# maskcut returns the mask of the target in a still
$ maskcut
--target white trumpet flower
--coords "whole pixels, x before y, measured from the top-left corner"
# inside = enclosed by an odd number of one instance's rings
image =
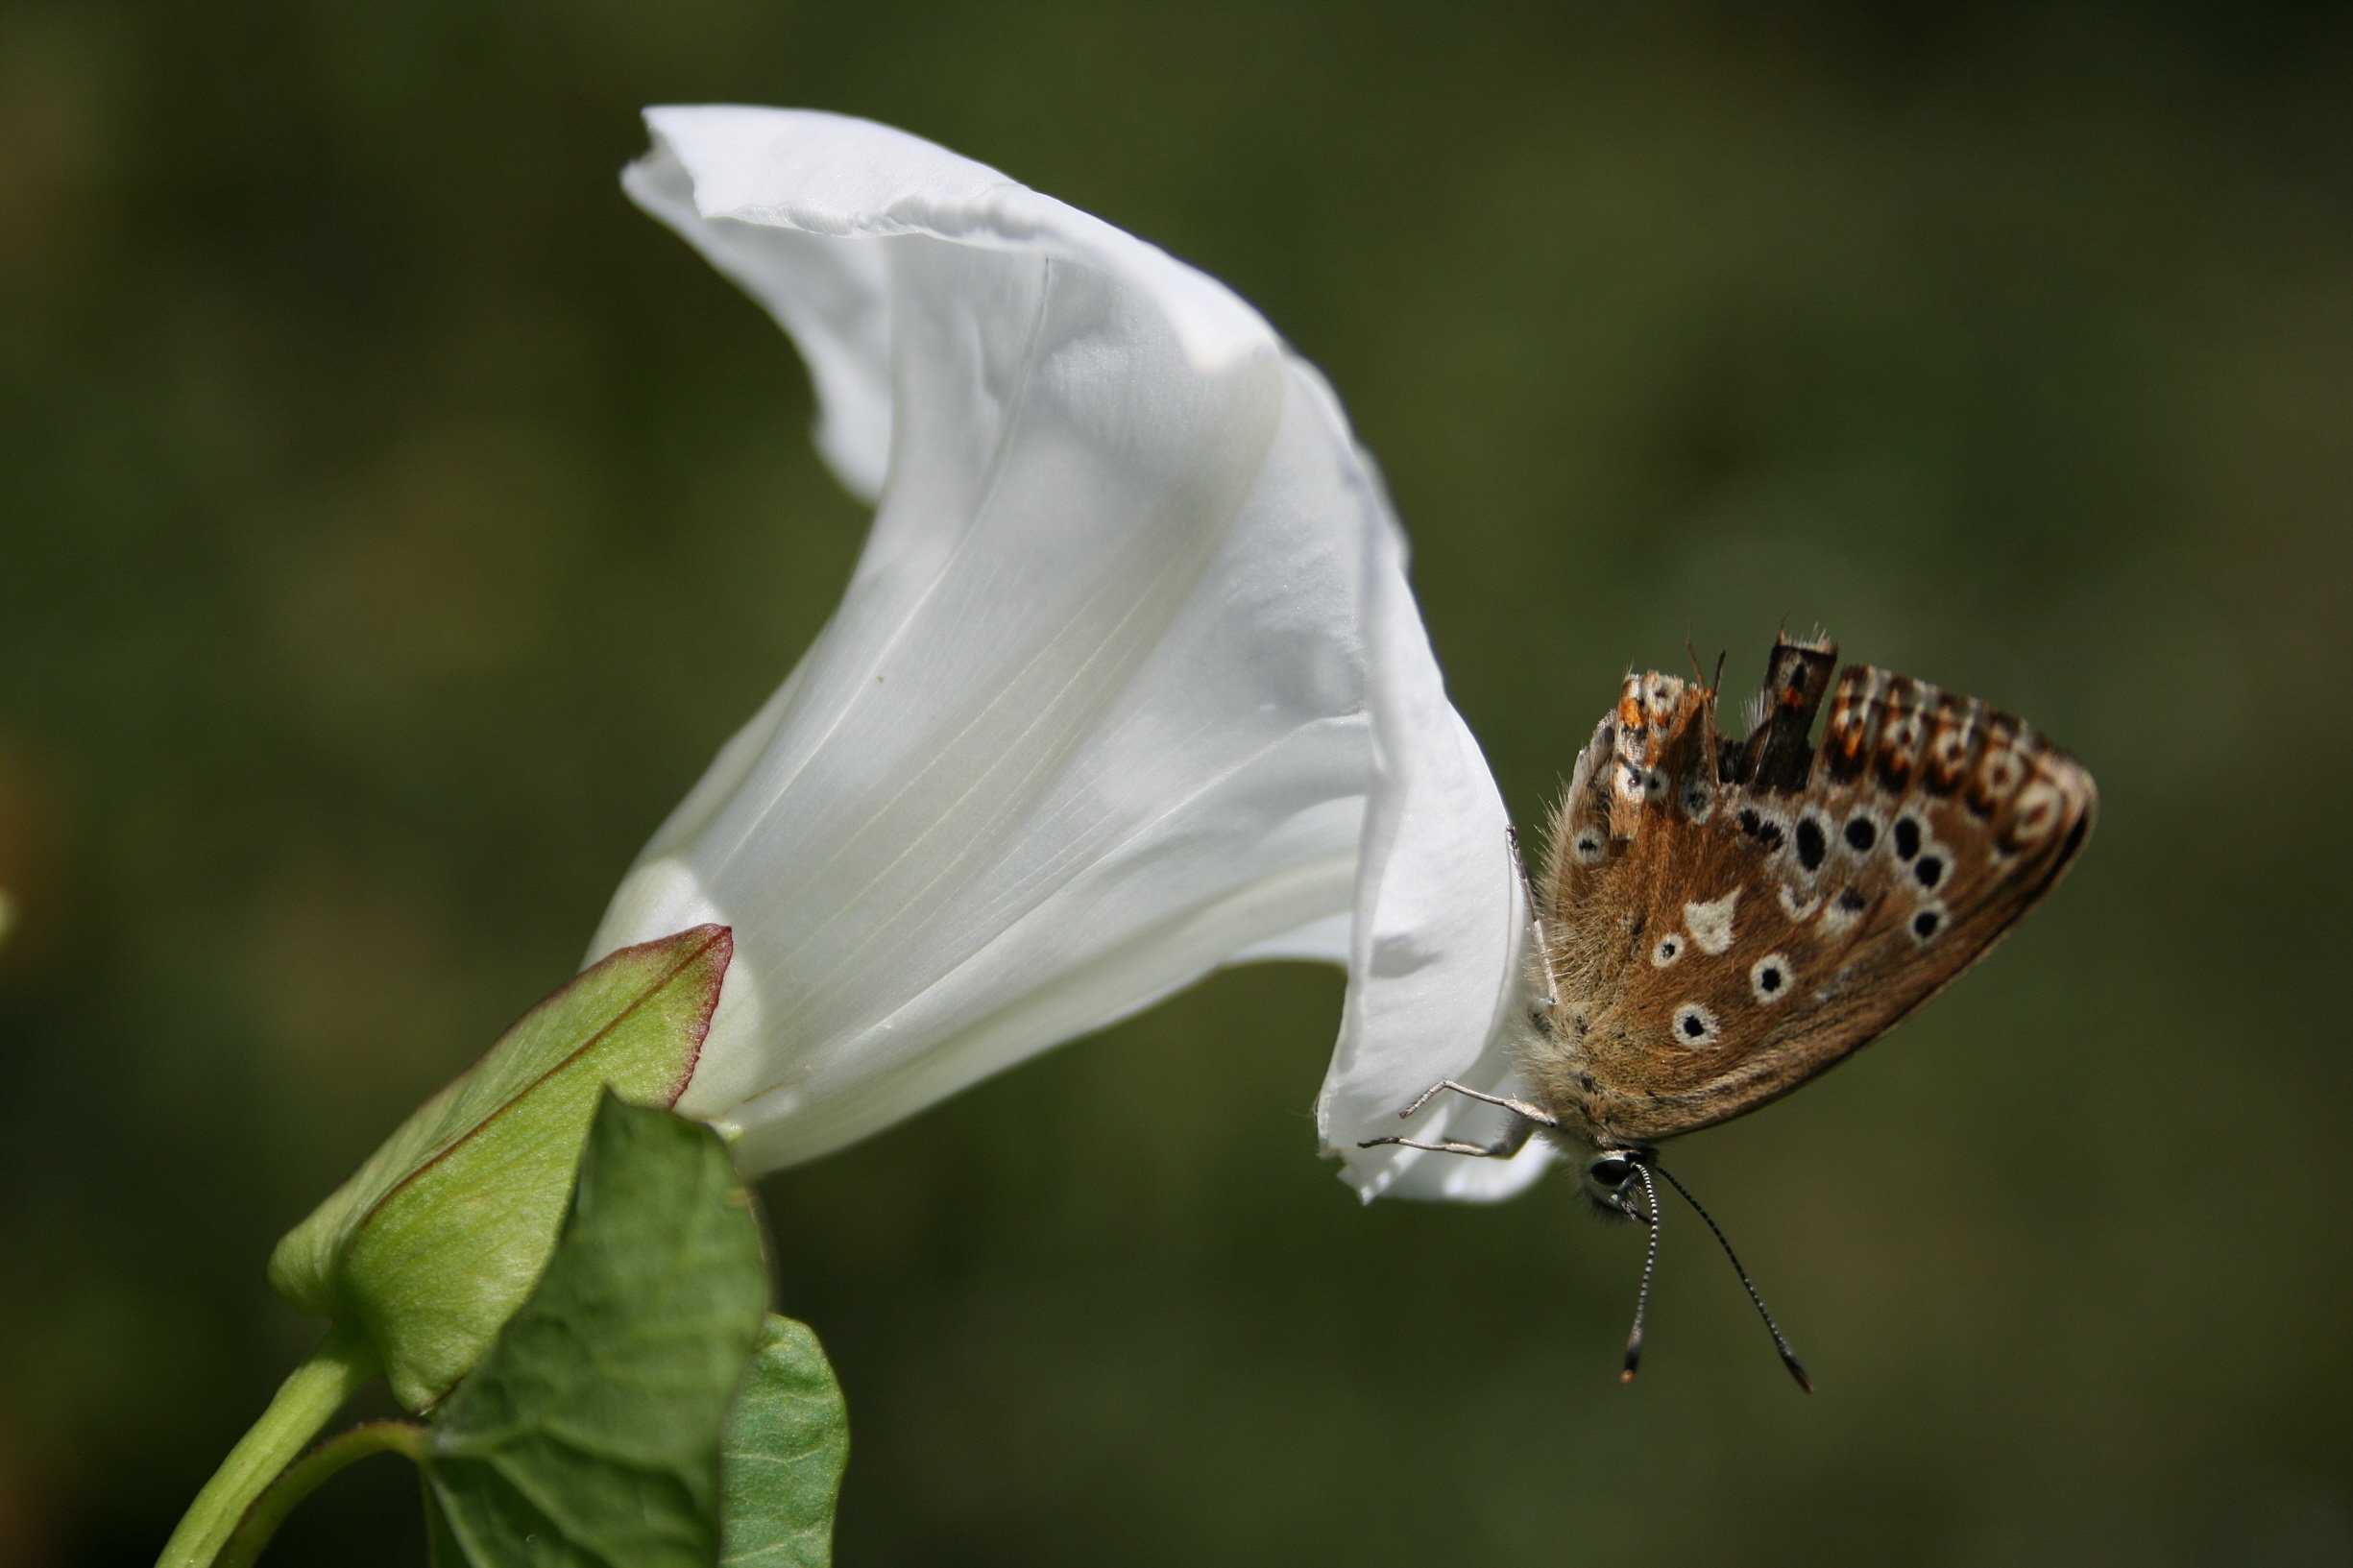
[[[743,1167],[763,1172],[830,1152],[1054,1044],[1098,1029],[1227,963],[1289,955],[1348,964],[1342,1035],[1318,1106],[1321,1134],[1361,1194],[1488,1198],[1519,1189],[1544,1163],[1540,1143],[1508,1163],[1355,1147],[1439,1077],[1511,1093],[1506,1022],[1520,1005],[1523,909],[1497,789],[1444,689],[1404,576],[1402,543],[1381,488],[1324,381],[1233,293],[1143,241],[934,145],[876,124],[813,112],[711,106],[649,110],[653,150],[624,175],[627,191],[769,310],[798,344],[817,389],[817,445],[845,486],[877,505],[873,527],[840,607],[794,669],[657,833],[614,897],[590,956],[709,922],[733,928],[737,953],[681,1110],[734,1132]],[[1491,1108],[1442,1095],[1412,1124],[1416,1136],[1492,1137]]]

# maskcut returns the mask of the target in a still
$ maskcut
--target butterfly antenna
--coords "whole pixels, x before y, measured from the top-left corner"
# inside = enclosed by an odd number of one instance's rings
[[[1636,1376],[1643,1345],[1648,1303],[1659,1257],[1662,1211],[1647,1164],[1637,1159],[1632,1168],[1643,1184],[1647,1201],[1647,1213],[1642,1216],[1649,1227],[1647,1255],[1638,1290],[1635,1316],[1626,1346],[1621,1373],[1621,1384],[1631,1383]]]
[[[1657,1168],[1658,1174],[1665,1178],[1700,1217],[1718,1242],[1773,1339],[1783,1362],[1803,1390],[1811,1394],[1813,1388],[1810,1380],[1740,1262],[1729,1240],[1702,1204],[1681,1181],[1662,1166]]]

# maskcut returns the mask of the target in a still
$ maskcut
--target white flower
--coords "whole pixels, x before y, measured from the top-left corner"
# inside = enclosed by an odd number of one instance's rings
[[[710,921],[734,928],[737,955],[683,1110],[739,1133],[743,1166],[764,1171],[833,1150],[1054,1044],[1104,1026],[1227,962],[1286,955],[1347,961],[1351,977],[1341,1040],[1318,1107],[1321,1131],[1361,1192],[1487,1197],[1518,1188],[1541,1167],[1540,1150],[1506,1164],[1353,1146],[1442,1075],[1502,1091],[1512,1072],[1499,1026],[1517,1004],[1520,908],[1497,790],[1443,688],[1403,575],[1402,546],[1383,495],[1325,383],[1225,287],[1121,230],[902,132],[828,114],[713,106],[650,110],[653,151],[625,174],[628,192],[770,310],[797,342],[818,390],[820,450],[877,517],[841,606],[803,660],[661,829],[615,896],[590,955]],[[1493,1112],[1445,1095],[1415,1122],[1416,1134],[1491,1137]]]

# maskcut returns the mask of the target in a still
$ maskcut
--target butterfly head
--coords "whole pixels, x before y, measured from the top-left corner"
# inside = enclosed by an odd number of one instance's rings
[[[1588,1158],[1582,1175],[1582,1189],[1589,1200],[1604,1213],[1617,1218],[1634,1218],[1642,1217],[1637,1205],[1644,1194],[1638,1169],[1656,1160],[1656,1150],[1646,1146],[1634,1145],[1596,1150]]]

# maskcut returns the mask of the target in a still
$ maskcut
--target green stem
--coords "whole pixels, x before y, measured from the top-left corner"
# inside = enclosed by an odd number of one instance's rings
[[[379,1369],[376,1356],[362,1335],[340,1324],[333,1326],[310,1357],[286,1379],[262,1415],[236,1444],[192,1504],[158,1558],[158,1568],[209,1568],[217,1559],[245,1512],[348,1399]]]
[[[425,1429],[415,1423],[389,1420],[365,1423],[326,1441],[284,1471],[253,1504],[215,1560],[215,1568],[251,1568],[285,1517],[318,1486],[353,1461],[378,1452],[399,1452],[422,1466],[425,1450]]]

